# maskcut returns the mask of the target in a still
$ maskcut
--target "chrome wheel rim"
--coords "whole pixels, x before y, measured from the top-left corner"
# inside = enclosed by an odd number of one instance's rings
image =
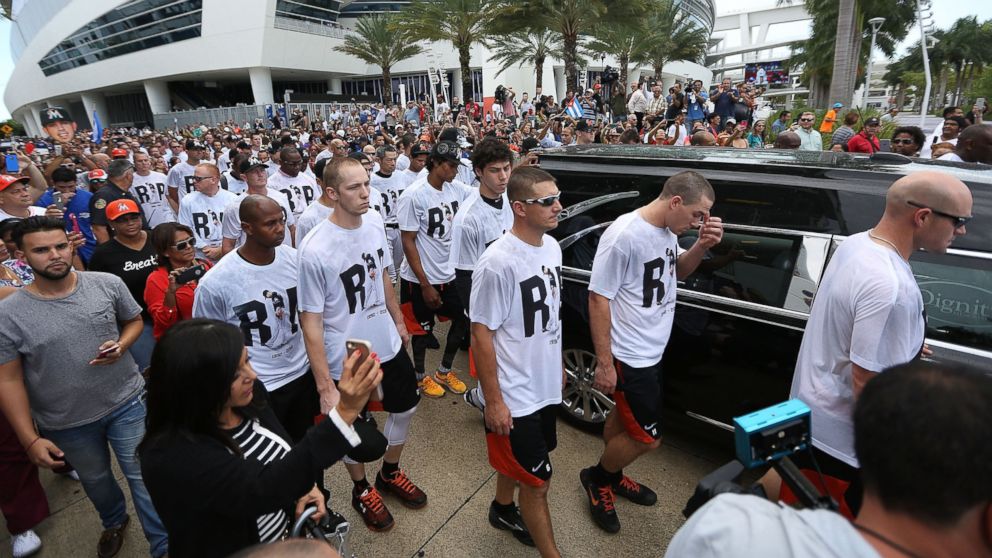
[[[615,403],[612,399],[592,387],[595,372],[596,358],[592,352],[581,349],[568,349],[563,352],[563,361],[567,379],[562,395],[562,405],[572,417],[582,422],[595,424],[604,422],[607,416],[613,409]]]

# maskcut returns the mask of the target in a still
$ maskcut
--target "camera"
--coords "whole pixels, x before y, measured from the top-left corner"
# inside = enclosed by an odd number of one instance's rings
[[[811,438],[811,415],[809,407],[796,398],[749,414],[734,418],[734,431],[736,460],[729,462],[702,479],[683,510],[683,515],[687,518],[712,498],[723,493],[750,494],[765,498],[766,494],[761,486],[756,483],[746,487],[740,484],[739,480],[745,470],[771,465],[804,507],[837,511],[839,505],[831,497],[822,495],[791,460],[790,456],[802,451],[812,451]]]

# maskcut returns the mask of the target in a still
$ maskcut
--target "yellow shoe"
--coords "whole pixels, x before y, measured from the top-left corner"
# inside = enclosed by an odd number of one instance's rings
[[[463,394],[466,392],[467,388],[466,384],[457,377],[453,371],[443,374],[437,371],[434,375],[434,380],[439,384],[456,394]]]
[[[419,387],[422,394],[428,397],[435,398],[439,398],[445,396],[445,391],[443,387],[436,382],[434,380],[431,376],[426,376],[418,382]]]

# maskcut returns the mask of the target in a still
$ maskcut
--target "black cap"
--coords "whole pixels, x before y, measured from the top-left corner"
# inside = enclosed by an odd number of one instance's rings
[[[52,123],[61,121],[70,122],[74,122],[65,108],[56,106],[40,110],[40,117],[42,126],[47,126]]]
[[[865,121],[865,125],[868,126],[875,126],[880,125],[880,121],[879,118],[875,117],[870,117]]]
[[[431,153],[431,159],[440,159],[453,162],[462,165],[460,157],[461,149],[456,143],[449,141],[439,141],[434,147]]]
[[[412,156],[423,155],[423,154],[430,155],[432,152],[430,147],[428,144],[421,142],[416,142],[412,148],[411,153]]]
[[[246,173],[255,168],[260,167],[264,168],[268,168],[269,165],[256,157],[250,157],[249,159],[243,160],[239,166],[239,172],[242,174]]]
[[[460,129],[453,127],[448,127],[441,132],[438,137],[438,141],[447,141],[457,143],[460,133],[459,135]]]
[[[190,139],[185,142],[185,146],[186,150],[201,149],[205,149],[203,144],[196,140]]]

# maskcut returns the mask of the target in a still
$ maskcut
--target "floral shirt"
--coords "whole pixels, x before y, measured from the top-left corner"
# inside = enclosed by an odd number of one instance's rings
[[[34,279],[34,274],[30,267],[22,261],[18,259],[10,259],[0,264],[10,270],[17,276],[17,280],[11,280],[4,277],[0,277],[0,286],[6,287],[8,286],[21,287],[26,286],[32,283]]]

